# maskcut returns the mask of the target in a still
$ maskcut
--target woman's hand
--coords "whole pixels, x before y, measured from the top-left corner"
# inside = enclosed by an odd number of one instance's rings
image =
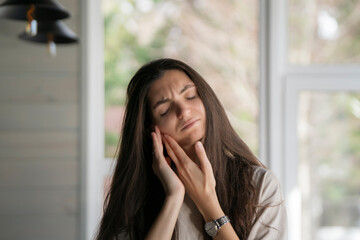
[[[163,151],[163,147],[161,134],[159,128],[155,125],[155,132],[151,132],[153,143],[153,161],[152,166],[153,170],[156,175],[160,180],[164,188],[167,197],[174,196],[183,197],[185,193],[184,185],[176,174],[171,168],[171,161],[169,157],[164,157]]]
[[[184,188],[196,205],[206,222],[217,219],[225,215],[220,206],[215,189],[215,180],[212,168],[201,142],[195,143],[195,151],[199,162],[199,166],[193,162],[172,137],[164,135],[163,141],[169,155],[174,162],[177,168],[177,174],[170,168],[170,159],[164,157],[160,131],[155,126],[155,133],[151,133],[154,143],[154,154],[153,169],[162,182],[167,194],[176,193],[180,187],[184,193]],[[164,205],[162,209],[148,233],[145,239],[170,239],[173,232],[178,215],[181,207],[182,201],[178,202],[179,199],[170,197],[165,200]],[[239,239],[230,222],[221,228],[214,239]]]
[[[155,125],[155,132],[151,132],[153,143],[153,159],[152,168],[156,175],[160,180],[164,188],[166,195],[163,205],[159,213],[145,237],[146,240],[166,240],[171,239],[175,226],[183,201],[185,192],[184,186],[176,174],[171,168],[170,165],[171,161],[169,157],[165,158],[163,154],[163,147],[161,134],[159,128]]]
[[[184,185],[186,191],[189,195],[206,221],[213,220],[223,216],[224,214],[219,204],[215,188],[216,183],[211,165],[201,142],[197,142],[195,145],[195,151],[199,161],[199,166],[195,164],[173,138],[169,135],[165,135],[164,143],[169,155],[174,162],[177,168],[177,174]]]

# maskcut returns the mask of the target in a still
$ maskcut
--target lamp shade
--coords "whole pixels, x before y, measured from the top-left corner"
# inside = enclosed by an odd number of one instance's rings
[[[17,20],[28,20],[27,14],[30,8],[34,6],[34,10],[31,16],[38,21],[52,21],[61,19],[68,18],[70,15],[62,5],[55,0],[6,0],[4,3],[0,4],[0,17],[12,19]]]
[[[41,43],[48,43],[50,40],[56,43],[64,44],[69,43],[73,43],[78,41],[78,39],[75,33],[63,23],[60,21],[54,21],[50,22],[38,22],[38,32],[35,36],[31,36],[25,32],[21,33],[19,36],[19,38],[24,40]],[[51,39],[49,39],[49,36],[51,36]]]

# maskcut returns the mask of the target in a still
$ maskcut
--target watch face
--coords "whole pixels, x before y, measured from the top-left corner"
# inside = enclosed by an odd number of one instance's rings
[[[218,230],[218,228],[216,224],[217,223],[211,222],[209,222],[205,224],[205,229],[208,235],[213,236],[215,236]]]

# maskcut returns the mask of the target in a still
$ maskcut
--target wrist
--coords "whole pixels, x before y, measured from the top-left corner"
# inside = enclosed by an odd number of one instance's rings
[[[165,199],[164,203],[171,203],[173,205],[179,205],[181,206],[183,202],[184,198],[184,192],[183,194],[180,190],[179,192],[174,193],[165,197]]]
[[[203,214],[203,217],[206,223],[207,222],[212,221],[219,218],[224,216],[225,215],[222,209],[220,208],[216,209],[215,209],[207,212]]]
[[[212,221],[221,217],[225,215],[219,203],[217,197],[216,200],[212,201],[209,201],[208,204],[206,204],[202,210],[199,210],[203,217],[206,223],[207,222]]]
[[[165,192],[166,198],[178,198],[183,199],[185,194],[185,189],[183,185],[178,185],[180,186],[176,186],[168,189],[166,188],[165,187]]]

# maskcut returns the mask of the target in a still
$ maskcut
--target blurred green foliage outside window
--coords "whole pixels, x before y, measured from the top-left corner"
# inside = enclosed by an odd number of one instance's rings
[[[297,65],[322,64],[356,64],[360,63],[360,1],[356,0],[288,0],[288,29],[289,33],[288,37],[289,41],[288,43],[289,49],[288,60],[290,64]]]
[[[256,153],[258,149],[258,116],[259,108],[258,85],[258,10],[257,1],[207,0],[103,0],[103,8],[105,39],[105,157],[110,158],[114,157],[119,138],[127,84],[137,69],[145,63],[151,60],[165,57],[178,59],[187,63],[199,72],[213,88],[223,105],[234,127],[239,134],[250,146]]]

